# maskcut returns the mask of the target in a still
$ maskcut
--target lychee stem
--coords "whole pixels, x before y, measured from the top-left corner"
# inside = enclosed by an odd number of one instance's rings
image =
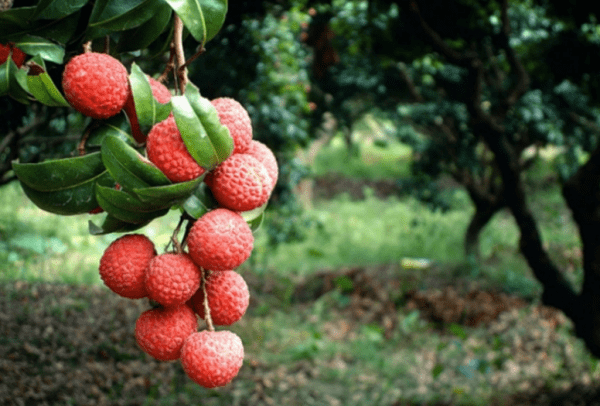
[[[90,40],[83,44],[83,51],[84,53],[88,53],[91,52],[92,45],[92,41]]]
[[[179,16],[175,14],[174,25],[174,36],[173,41],[174,41],[177,63],[178,68],[177,75],[179,83],[179,87],[181,94],[183,94],[187,85],[188,80],[187,73],[187,69],[185,66],[185,56],[184,52],[182,39],[183,29],[183,23]]]
[[[203,301],[205,320],[207,324],[209,331],[215,331],[212,319],[210,312],[210,308],[208,302],[208,298],[206,288],[206,281],[207,273],[211,271],[201,268],[202,279],[201,282],[201,286],[203,293]]]

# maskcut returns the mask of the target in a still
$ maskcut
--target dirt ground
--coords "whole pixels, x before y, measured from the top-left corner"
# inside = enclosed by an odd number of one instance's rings
[[[147,303],[120,298],[101,286],[77,286],[37,283],[11,282],[0,285],[0,405],[135,405],[152,404],[169,396],[173,404],[191,404],[185,389],[188,381],[177,362],[166,363],[153,360],[139,350],[133,337],[133,327],[139,314],[147,308]],[[420,309],[422,317],[442,324],[452,322],[468,325],[490,324],[490,328],[500,328],[498,322],[503,316],[525,305],[521,299],[498,293],[472,290],[452,286],[422,291],[414,291],[400,299],[409,308]],[[320,273],[298,287],[293,300],[300,306],[333,289],[332,281],[342,275],[354,281],[361,288],[349,293],[353,303],[339,315],[340,319],[363,322],[377,320],[384,327],[393,328],[395,307],[398,299],[382,293],[382,284],[389,284],[384,280],[375,280],[362,268]],[[311,381],[318,378],[317,368],[309,363],[298,363],[293,370],[283,366],[272,371],[253,355],[249,354],[242,369],[231,390],[239,405],[256,405],[271,404],[263,395],[268,388],[285,384],[290,397],[311,386]],[[591,384],[585,385],[577,384],[560,391],[548,392],[544,388],[505,397],[499,396],[495,405],[600,405],[600,388]],[[526,320],[529,329],[550,329],[566,321],[559,313],[547,308],[540,308],[533,317]],[[265,282],[249,277],[251,291],[268,294]],[[208,404],[234,404],[213,397]],[[528,351],[528,344],[524,342],[513,351]],[[415,404],[398,400],[395,406]],[[335,404],[323,400],[323,404]]]

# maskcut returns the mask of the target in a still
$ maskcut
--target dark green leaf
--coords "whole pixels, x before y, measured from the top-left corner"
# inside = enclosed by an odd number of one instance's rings
[[[185,26],[196,40],[202,44],[204,44],[215,36],[221,28],[224,22],[227,11],[227,0],[165,0],[173,9],[181,19]]]
[[[34,19],[47,19],[49,20],[62,18],[74,13],[83,7],[89,0],[41,0],[38,4],[31,18]]]
[[[23,183],[21,185],[25,193],[32,202],[41,209],[55,214],[66,215],[72,215],[86,213],[96,208],[98,203],[95,197],[95,186],[96,182],[105,185],[113,185],[114,181],[107,172],[103,172],[102,174],[96,177],[72,187],[66,188],[59,190],[47,192],[35,190]]]
[[[164,204],[155,205],[147,202],[143,202],[131,194],[124,191],[113,188],[96,185],[96,196],[100,195],[103,199],[108,201],[115,207],[124,211],[127,211],[143,213],[148,213],[170,208],[170,205]]]
[[[82,156],[53,160],[49,160],[39,163],[13,163],[13,169],[19,180],[31,188],[38,191],[55,191],[79,185],[97,177],[101,174],[106,172],[99,153],[93,153]]]
[[[136,112],[139,124],[142,128],[142,132],[146,133],[145,129],[149,129],[155,124],[166,119],[171,111],[170,104],[160,104],[153,96],[151,86],[145,73],[134,63],[131,68],[130,81],[133,94]]]
[[[51,106],[58,106],[69,107],[69,105],[55,85],[50,77],[46,72],[44,62],[39,55],[32,59],[38,65],[38,69],[30,69],[27,78],[29,91],[37,100],[46,105]]]
[[[29,100],[27,80],[27,72],[23,69],[19,69],[12,59],[10,57],[4,64],[0,65],[0,96],[4,95],[8,95],[17,101],[24,104],[29,104]]]
[[[155,211],[149,211],[130,210],[119,206],[128,206],[133,204],[131,200],[128,200],[127,194],[124,192],[120,192],[113,189],[111,190],[119,194],[107,192],[108,188],[104,188],[99,185],[96,188],[96,199],[101,207],[112,216],[119,220],[131,223],[138,224],[146,223],[167,213],[169,209],[168,208]]]
[[[191,196],[187,199],[185,201],[182,206],[185,211],[192,217],[197,219],[212,209],[213,209],[219,206],[207,185],[203,182],[196,188]]]
[[[59,64],[63,64],[64,54],[64,48],[46,39],[34,36],[28,35],[20,39],[16,44],[16,46],[29,55],[40,55],[43,59]]]
[[[128,52],[147,48],[163,33],[169,24],[172,16],[172,11],[168,4],[162,3],[159,10],[155,14],[153,17],[138,27],[125,31],[120,34],[119,41],[117,47],[117,52]]]
[[[34,12],[36,7],[23,7],[19,8],[14,8],[0,13],[0,43],[5,43],[11,40],[14,40],[26,32],[36,28],[34,25],[30,23],[30,17]]]
[[[109,135],[103,138],[101,148],[102,160],[104,164],[113,177],[125,190],[129,191],[140,188],[146,188],[150,186],[163,185],[167,185],[171,183],[160,170],[120,138]]]
[[[162,186],[134,189],[133,191],[142,201],[158,205],[162,204],[169,205],[177,204],[188,198],[196,189],[202,181],[204,177],[204,175],[193,180],[166,186]]]
[[[174,96],[171,102],[176,123],[182,138],[190,154],[196,161],[201,166],[207,170],[211,170],[226,159],[230,155],[233,148],[233,142],[228,131],[224,132],[219,130],[214,127],[213,122],[214,118],[209,116],[213,113],[216,114],[216,111],[210,111],[199,94],[198,89],[191,84],[186,90],[185,96]],[[209,134],[204,127],[203,120],[207,122],[211,131]]]
[[[108,135],[111,135],[119,138],[130,145],[136,145],[135,141],[129,133],[130,127],[128,120],[123,114],[119,114],[99,123],[98,122],[92,123],[93,128],[91,128],[86,145],[89,147],[100,147],[103,139]]]
[[[95,235],[102,235],[117,232],[129,232],[134,231],[147,225],[150,221],[144,223],[136,224],[122,221],[109,214],[105,218],[101,226],[97,226],[94,222],[90,220],[88,224],[90,234]]]
[[[30,32],[39,37],[45,38],[56,42],[60,44],[65,44],[71,41],[71,37],[75,34],[81,15],[81,10],[69,15],[69,16],[54,20],[49,20],[37,23],[35,29]]]
[[[108,34],[113,31],[122,31],[134,28],[144,23],[152,18],[156,13],[160,11],[162,5],[161,0],[131,0],[127,1],[119,0],[110,0],[104,4],[101,12],[93,11],[86,35],[89,38],[96,38]]]

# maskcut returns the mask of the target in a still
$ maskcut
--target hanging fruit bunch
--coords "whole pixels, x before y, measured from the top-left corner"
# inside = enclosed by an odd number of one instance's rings
[[[180,360],[186,374],[200,385],[209,388],[226,385],[236,376],[242,365],[245,350],[239,336],[223,328],[239,321],[249,305],[249,291],[243,277],[235,270],[251,256],[254,240],[253,233],[262,222],[265,208],[278,178],[278,166],[274,154],[263,144],[253,139],[252,124],[245,108],[235,100],[223,97],[208,101],[188,79],[186,68],[195,56],[186,61],[182,44],[185,27],[200,44],[199,54],[205,51],[205,45],[222,26],[227,8],[227,1],[144,1],[144,10],[138,9],[139,1],[72,2],[68,8],[57,1],[41,1],[38,6],[0,12],[0,38],[10,39],[0,49],[0,92],[24,103],[37,102],[56,107],[72,107],[90,120],[72,157],[33,163],[12,163],[25,194],[41,209],[60,215],[96,215],[88,224],[91,234],[125,233],[110,244],[101,257],[99,265],[100,276],[105,285],[116,294],[132,300],[147,299],[151,307],[140,315],[132,331],[141,350],[160,361]],[[128,69],[106,46],[104,51],[93,50],[96,38],[104,38],[107,45],[118,36],[117,49],[137,50],[157,39],[163,31],[167,33],[171,52],[164,70],[157,75],[146,74],[134,61]],[[78,20],[89,17],[80,52],[64,61],[64,44],[57,39],[24,30],[33,21]],[[168,246],[161,253],[148,237],[137,231],[171,210],[178,210],[181,217]],[[45,61],[64,65],[59,89],[46,71]],[[131,36],[131,29],[154,34],[144,40]],[[150,28],[162,27],[158,34]],[[171,89],[164,83],[174,83]]]

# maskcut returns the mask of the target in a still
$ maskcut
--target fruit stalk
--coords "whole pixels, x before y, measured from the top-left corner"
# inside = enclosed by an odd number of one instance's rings
[[[208,297],[206,289],[206,277],[207,277],[206,273],[211,271],[201,268],[201,288],[203,292],[204,297],[203,301],[205,320],[207,324],[209,331],[215,331],[212,319],[210,312],[210,307],[208,303]]]

